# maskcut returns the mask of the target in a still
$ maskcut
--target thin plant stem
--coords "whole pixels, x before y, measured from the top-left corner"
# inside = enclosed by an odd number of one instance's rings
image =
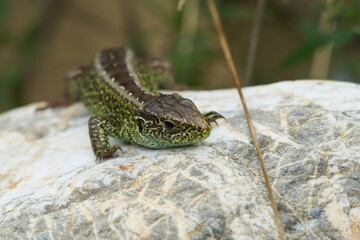
[[[178,11],[181,11],[186,1],[187,0],[179,0],[177,8]]]
[[[185,51],[187,57],[190,57],[193,51],[194,47],[194,39],[196,35],[199,21],[200,0],[191,0],[183,10],[183,18],[181,27],[180,32],[180,41],[179,45],[181,45],[186,46],[183,51]]]
[[[245,74],[244,82],[245,86],[251,85],[253,76],[255,58],[257,50],[259,36],[262,22],[262,18],[264,10],[266,4],[266,0],[258,0],[256,6],[255,13],[252,26],[249,43],[249,45],[246,63]]]
[[[328,43],[328,44],[316,50],[313,57],[312,64],[310,71],[310,78],[313,79],[327,79],[328,77],[329,67],[330,65],[333,46],[333,43]],[[336,23],[331,23],[329,20],[331,12],[330,6],[333,1],[334,0],[324,0],[326,6],[325,10],[321,13],[320,17],[319,26],[319,31],[322,32],[328,32],[333,31],[336,27]]]
[[[275,224],[276,224],[278,230],[279,238],[283,240],[287,239],[283,228],[277,208],[277,205],[274,199],[271,186],[261,152],[258,142],[253,124],[248,110],[244,96],[241,89],[241,86],[232,58],[227,42],[216,7],[213,0],[207,0],[211,15],[216,29],[217,29],[220,42],[223,51],[237,88],[244,110],[250,130],[251,134],[257,154],[261,167],[265,181],[265,183],[274,213]]]

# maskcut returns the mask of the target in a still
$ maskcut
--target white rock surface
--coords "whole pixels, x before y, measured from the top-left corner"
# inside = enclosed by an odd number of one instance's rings
[[[202,111],[214,110],[224,115],[228,121],[220,121],[208,139],[194,146],[160,150],[153,150],[135,145],[121,144],[125,153],[100,164],[95,164],[95,158],[92,152],[87,130],[88,112],[79,103],[67,108],[35,112],[38,103],[0,114],[0,239],[229,239],[277,239],[277,233],[259,165],[236,90],[190,91],[179,93],[193,100]],[[306,81],[283,82],[244,89],[249,109],[254,122],[285,230],[290,239],[360,239],[360,85],[328,81]],[[79,112],[69,120],[67,130],[62,129],[70,113],[77,112],[80,107]]]

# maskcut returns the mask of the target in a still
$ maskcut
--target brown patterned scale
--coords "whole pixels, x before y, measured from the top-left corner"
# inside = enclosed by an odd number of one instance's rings
[[[124,97],[131,102],[135,104],[142,110],[144,106],[144,103],[154,101],[159,95],[159,94],[151,92],[142,86],[140,79],[135,71],[134,66],[135,57],[134,53],[131,49],[125,48],[119,48],[115,49],[107,49],[100,51],[97,55],[94,60],[94,66],[99,75],[103,78],[106,83],[117,91]]]

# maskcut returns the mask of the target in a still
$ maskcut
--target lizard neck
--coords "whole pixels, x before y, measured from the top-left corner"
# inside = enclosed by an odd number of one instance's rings
[[[140,76],[135,70],[134,64],[136,61],[134,53],[131,49],[125,48],[120,48],[116,49],[106,49],[98,53],[94,60],[94,67],[98,75],[102,78],[105,83],[115,90],[115,92],[133,104],[138,107],[139,110],[143,110],[145,103],[152,101],[157,98],[159,94],[150,91],[143,87],[141,83]]]

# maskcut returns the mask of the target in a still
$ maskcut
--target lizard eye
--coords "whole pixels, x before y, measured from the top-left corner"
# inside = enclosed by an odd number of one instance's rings
[[[172,122],[168,121],[165,121],[164,123],[167,130],[169,130],[175,127],[175,126]]]
[[[138,128],[139,128],[139,132],[142,133],[143,131],[143,121],[141,120],[137,120]]]

